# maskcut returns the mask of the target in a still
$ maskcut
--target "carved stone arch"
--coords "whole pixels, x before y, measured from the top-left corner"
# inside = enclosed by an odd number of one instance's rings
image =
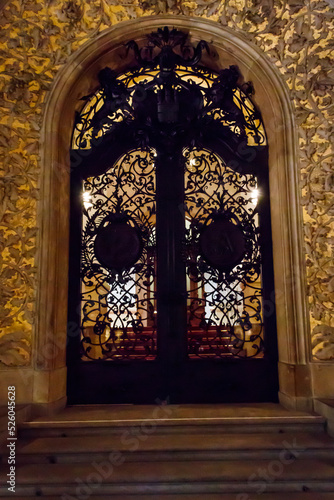
[[[245,81],[252,81],[255,89],[255,101],[261,111],[269,143],[269,170],[274,259],[280,382],[280,399],[286,405],[310,408],[312,403],[311,377],[307,377],[309,355],[304,263],[302,252],[302,228],[298,180],[297,137],[291,102],[286,85],[281,79],[276,69],[260,51],[236,33],[213,22],[201,19],[167,15],[150,17],[122,23],[103,32],[95,39],[88,42],[70,58],[68,63],[57,76],[45,107],[41,149],[41,192],[39,212],[39,279],[37,320],[35,334],[34,358],[35,381],[42,388],[35,392],[35,403],[49,404],[66,401],[66,350],[69,214],[69,151],[75,111],[79,110],[82,105],[81,97],[90,93],[98,86],[97,75],[99,70],[107,66],[120,71],[126,67],[127,61],[124,57],[124,43],[132,38],[139,43],[144,42],[146,34],[166,25],[188,32],[193,43],[205,38],[211,44],[217,55],[214,61],[203,58],[203,63],[215,70],[234,64],[238,66]]]

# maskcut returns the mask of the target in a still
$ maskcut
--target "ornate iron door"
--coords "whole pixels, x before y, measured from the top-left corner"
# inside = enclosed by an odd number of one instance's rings
[[[75,125],[73,140],[71,183],[71,230],[68,356],[69,401],[73,403],[153,403],[159,400],[189,403],[272,401],[277,400],[277,358],[268,187],[266,138],[260,116],[250,99],[250,85],[238,86],[239,74],[235,66],[216,74],[198,65],[205,42],[192,49],[186,45],[187,34],[166,28],[150,35],[148,48],[140,50],[133,41],[127,46],[135,51],[138,68],[118,76],[108,68],[100,72],[100,90],[85,98],[87,102]]]

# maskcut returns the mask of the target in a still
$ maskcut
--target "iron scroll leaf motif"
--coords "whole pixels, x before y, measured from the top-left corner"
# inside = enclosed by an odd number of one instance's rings
[[[94,249],[97,260],[106,268],[119,274],[124,270],[130,269],[139,259],[143,250],[143,242],[138,228],[131,226],[128,222],[128,218],[122,214],[112,214],[106,221],[102,223],[96,234],[94,245]]]
[[[98,76],[100,87],[98,91],[82,98],[86,103],[81,113],[77,115],[73,137],[73,149],[100,149],[104,139],[115,145],[126,138],[128,142],[142,148],[149,147],[160,147],[170,148],[177,140],[183,147],[192,146],[199,146],[213,137],[224,142],[225,147],[243,162],[247,161],[245,147],[255,145],[262,146],[266,144],[266,138],[259,111],[251,100],[253,89],[249,82],[240,84],[241,76],[236,65],[223,69],[217,73],[201,66],[201,59],[204,51],[211,55],[211,50],[206,42],[202,40],[193,48],[189,42],[187,34],[177,30],[165,28],[147,36],[147,45],[140,48],[134,40],[127,43],[127,55],[133,52],[137,65],[130,71],[120,74],[107,67],[101,70]]]
[[[186,233],[184,249],[188,280],[187,294],[188,310],[188,353],[191,358],[262,357],[264,351],[262,305],[261,264],[257,207],[257,181],[255,175],[237,173],[227,166],[219,156],[210,150],[187,149],[185,153],[186,167],[185,177],[186,181],[185,199]]]
[[[155,232],[155,171],[153,151],[134,150],[124,155],[102,175],[87,178],[84,183],[83,202],[83,225],[81,249],[81,352],[83,360],[109,360],[154,359],[156,351],[156,317],[154,313],[156,305],[155,288],[155,257],[156,253]]]

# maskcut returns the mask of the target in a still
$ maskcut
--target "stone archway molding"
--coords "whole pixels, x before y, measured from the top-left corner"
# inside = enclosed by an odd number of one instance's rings
[[[46,104],[41,141],[41,195],[39,209],[39,283],[34,347],[32,403],[40,407],[56,408],[66,404],[66,342],[69,222],[69,151],[75,111],[81,108],[80,97],[88,94],[97,87],[97,72],[106,65],[121,70],[126,67],[126,61],[123,57],[125,42],[133,38],[139,43],[144,40],[146,34],[166,25],[187,31],[194,44],[202,38],[211,43],[218,57],[213,61],[208,58],[206,64],[216,70],[234,64],[238,65],[245,81],[252,80],[255,90],[255,101],[261,111],[269,142],[269,169],[276,297],[271,298],[276,301],[279,357],[280,399],[284,405],[295,408],[312,409],[312,390],[309,372],[309,329],[307,311],[300,195],[298,183],[297,135],[291,102],[287,88],[276,69],[267,57],[240,35],[214,22],[202,19],[168,15],[160,15],[121,23],[105,31],[81,47],[58,73]]]

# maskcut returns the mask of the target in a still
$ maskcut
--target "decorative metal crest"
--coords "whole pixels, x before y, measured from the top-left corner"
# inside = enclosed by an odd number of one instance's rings
[[[209,46],[207,42],[202,39],[195,48],[186,44],[188,37],[186,33],[175,29],[169,30],[168,26],[161,29],[160,27],[157,32],[153,32],[147,36],[148,41],[148,45],[140,50],[137,43],[133,40],[127,43],[127,54],[130,49],[134,51],[137,62],[142,66],[159,67],[164,71],[173,70],[177,65],[182,66],[192,67],[199,63],[204,49],[210,54]],[[156,47],[161,51],[156,55],[153,54]],[[177,53],[175,49],[178,49],[180,53]]]

